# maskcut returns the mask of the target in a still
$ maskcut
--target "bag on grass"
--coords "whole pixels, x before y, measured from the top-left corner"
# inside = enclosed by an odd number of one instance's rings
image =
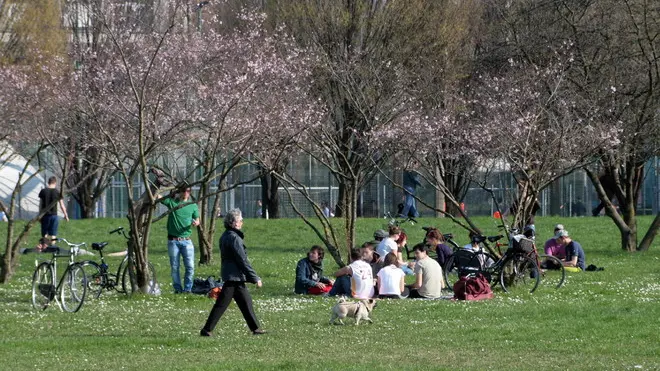
[[[222,282],[216,281],[214,276],[210,276],[206,279],[198,278],[193,279],[193,285],[191,291],[193,294],[206,295],[210,295],[211,291],[217,288],[221,290]],[[215,290],[219,292],[219,290]]]
[[[454,298],[460,300],[475,300],[490,299],[494,297],[489,283],[484,274],[478,273],[475,275],[462,276],[453,286]]]

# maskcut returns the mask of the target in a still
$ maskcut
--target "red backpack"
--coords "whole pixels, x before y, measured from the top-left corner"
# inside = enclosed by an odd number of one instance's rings
[[[493,298],[493,293],[488,281],[483,274],[479,273],[475,275],[462,276],[453,286],[454,295],[454,299],[463,300],[476,300],[489,299]]]

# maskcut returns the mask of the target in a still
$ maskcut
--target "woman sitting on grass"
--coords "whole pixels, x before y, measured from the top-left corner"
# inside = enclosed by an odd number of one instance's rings
[[[414,267],[414,262],[404,262],[403,257],[402,251],[404,250],[407,243],[407,236],[405,232],[401,231],[397,240],[396,241],[397,247],[398,249],[395,256],[397,257],[398,267],[407,275],[413,275],[412,267]]]
[[[446,262],[453,254],[453,250],[448,246],[443,242],[445,242],[443,234],[436,228],[430,228],[427,232],[425,238],[426,244],[436,252],[437,256],[437,260],[440,266],[443,267],[445,266]]]
[[[389,253],[385,256],[383,268],[377,273],[377,283],[379,294],[379,298],[404,298],[408,296],[408,290],[405,286],[404,278],[405,276],[404,272],[399,267],[399,263],[397,257],[394,253]]]

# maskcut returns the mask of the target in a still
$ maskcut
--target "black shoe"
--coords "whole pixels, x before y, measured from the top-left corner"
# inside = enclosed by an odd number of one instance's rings
[[[253,331],[253,335],[261,335],[266,334],[266,331],[262,330],[263,329],[258,329]]]
[[[213,335],[212,333],[203,329],[201,329],[200,332],[200,336],[205,337],[212,337]]]

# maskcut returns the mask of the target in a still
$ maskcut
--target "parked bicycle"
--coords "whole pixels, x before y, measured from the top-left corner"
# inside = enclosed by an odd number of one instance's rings
[[[405,217],[401,215],[395,216],[391,214],[391,212],[387,211],[384,216],[384,219],[388,219],[388,225],[393,226],[400,226],[406,223],[411,223],[409,224],[414,225],[418,223],[418,221],[414,218],[410,216],[405,216]]]
[[[505,292],[534,292],[542,281],[544,285],[560,288],[565,280],[565,271],[561,261],[555,257],[538,254],[533,240],[514,234],[509,244],[499,242],[505,235],[489,236],[475,236],[475,241],[483,247],[476,251],[471,251],[463,249],[457,251],[447,263],[444,272],[445,279],[450,288],[455,283],[459,276],[467,274],[483,273],[489,280],[493,286],[499,283]],[[487,251],[496,251],[487,243],[493,243],[502,257],[498,259]],[[507,247],[502,254],[502,247]]]
[[[92,243],[92,249],[98,251],[100,256],[100,264],[92,260],[88,260],[81,262],[88,278],[88,290],[94,298],[98,298],[104,290],[109,291],[115,290],[119,293],[123,293],[130,295],[133,291],[129,268],[129,257],[127,252],[118,267],[116,273],[111,273],[104,257],[103,250],[109,243],[108,242]],[[150,285],[149,288],[149,293],[153,293],[157,287],[157,281],[154,267],[149,261],[148,266],[148,273]],[[129,237],[122,226],[109,232],[109,234],[122,234],[128,241]]]
[[[80,263],[75,262],[75,258],[78,254],[82,246],[87,245],[83,242],[78,244],[72,243],[63,238],[58,238],[57,241],[67,244],[70,249],[68,253],[64,253],[59,249],[53,252],[50,260],[42,262],[36,266],[32,280],[32,304],[35,309],[40,310],[44,310],[49,307],[51,302],[55,301],[61,309],[70,312],[77,312],[83,305],[86,293],[87,281],[84,271]],[[57,272],[57,259],[63,257],[69,257],[69,262],[60,280],[56,282]]]
[[[527,256],[535,261],[539,269],[541,278],[539,284],[539,286],[559,289],[564,285],[566,276],[565,268],[561,260],[554,256],[543,254],[539,254],[534,240],[532,237],[531,240],[533,245],[525,252]],[[501,257],[503,255],[502,251],[509,249],[509,242],[500,242],[501,240],[495,241],[495,247]],[[513,230],[513,235],[518,235],[518,230]]]

